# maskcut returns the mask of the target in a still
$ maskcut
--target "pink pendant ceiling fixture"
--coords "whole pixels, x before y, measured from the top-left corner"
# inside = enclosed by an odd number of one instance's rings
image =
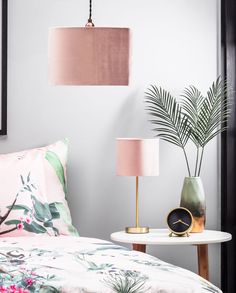
[[[49,33],[49,78],[51,84],[58,85],[128,85],[129,81],[129,28],[94,27],[92,20],[92,0],[90,0],[90,6],[88,22],[85,27],[60,27],[50,28]]]

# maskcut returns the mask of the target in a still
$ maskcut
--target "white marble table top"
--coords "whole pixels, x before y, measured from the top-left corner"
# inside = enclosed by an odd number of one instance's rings
[[[179,237],[175,236],[169,237],[170,231],[167,229],[150,229],[150,232],[146,234],[129,234],[123,231],[112,233],[110,237],[114,241],[125,243],[139,244],[154,245],[193,245],[204,244],[219,243],[229,241],[232,239],[232,235],[229,233],[218,231],[210,230],[206,230],[201,233],[190,233],[190,237]]]

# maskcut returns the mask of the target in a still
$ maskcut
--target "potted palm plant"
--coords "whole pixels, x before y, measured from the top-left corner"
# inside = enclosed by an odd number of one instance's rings
[[[184,207],[190,210],[194,219],[194,223],[192,232],[199,232],[204,231],[206,215],[206,209],[204,189],[200,177],[203,157],[206,146],[212,139],[225,130],[230,111],[228,101],[226,97],[227,93],[227,82],[223,80],[219,77],[210,87],[205,97],[196,87],[192,86],[185,89],[179,101],[167,91],[155,85],[151,85],[147,91],[145,101],[147,104],[146,110],[152,116],[151,123],[155,126],[153,130],[157,133],[156,136],[181,148],[183,152],[186,164],[188,175],[184,180],[181,196],[180,206]],[[194,170],[191,170],[186,150],[186,146],[190,141],[196,146],[196,154]]]

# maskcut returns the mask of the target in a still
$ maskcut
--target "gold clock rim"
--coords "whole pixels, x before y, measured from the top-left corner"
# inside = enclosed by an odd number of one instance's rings
[[[177,235],[183,235],[191,231],[191,230],[193,226],[193,222],[194,220],[192,214],[187,208],[181,207],[176,207],[169,211],[168,216],[167,214],[166,220],[169,230],[173,233]],[[176,232],[170,228],[169,224],[168,223],[168,218],[171,212],[172,212],[174,211],[178,209],[181,209],[187,211],[189,214],[191,218],[191,225],[183,232]]]

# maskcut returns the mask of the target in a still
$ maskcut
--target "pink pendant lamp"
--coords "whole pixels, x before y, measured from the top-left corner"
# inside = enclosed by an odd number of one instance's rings
[[[59,27],[51,28],[49,32],[49,79],[51,84],[58,85],[128,85],[129,81],[129,28],[94,27],[91,16],[92,4],[92,0],[90,0],[90,10],[88,22],[85,27]]]
[[[128,138],[118,138],[117,141],[117,157],[116,174],[119,176],[136,176],[136,223],[135,227],[127,227],[126,230],[127,233],[148,233],[150,228],[146,227],[141,227],[139,224],[139,203],[138,180],[139,176],[159,176],[159,139],[150,139]]]

